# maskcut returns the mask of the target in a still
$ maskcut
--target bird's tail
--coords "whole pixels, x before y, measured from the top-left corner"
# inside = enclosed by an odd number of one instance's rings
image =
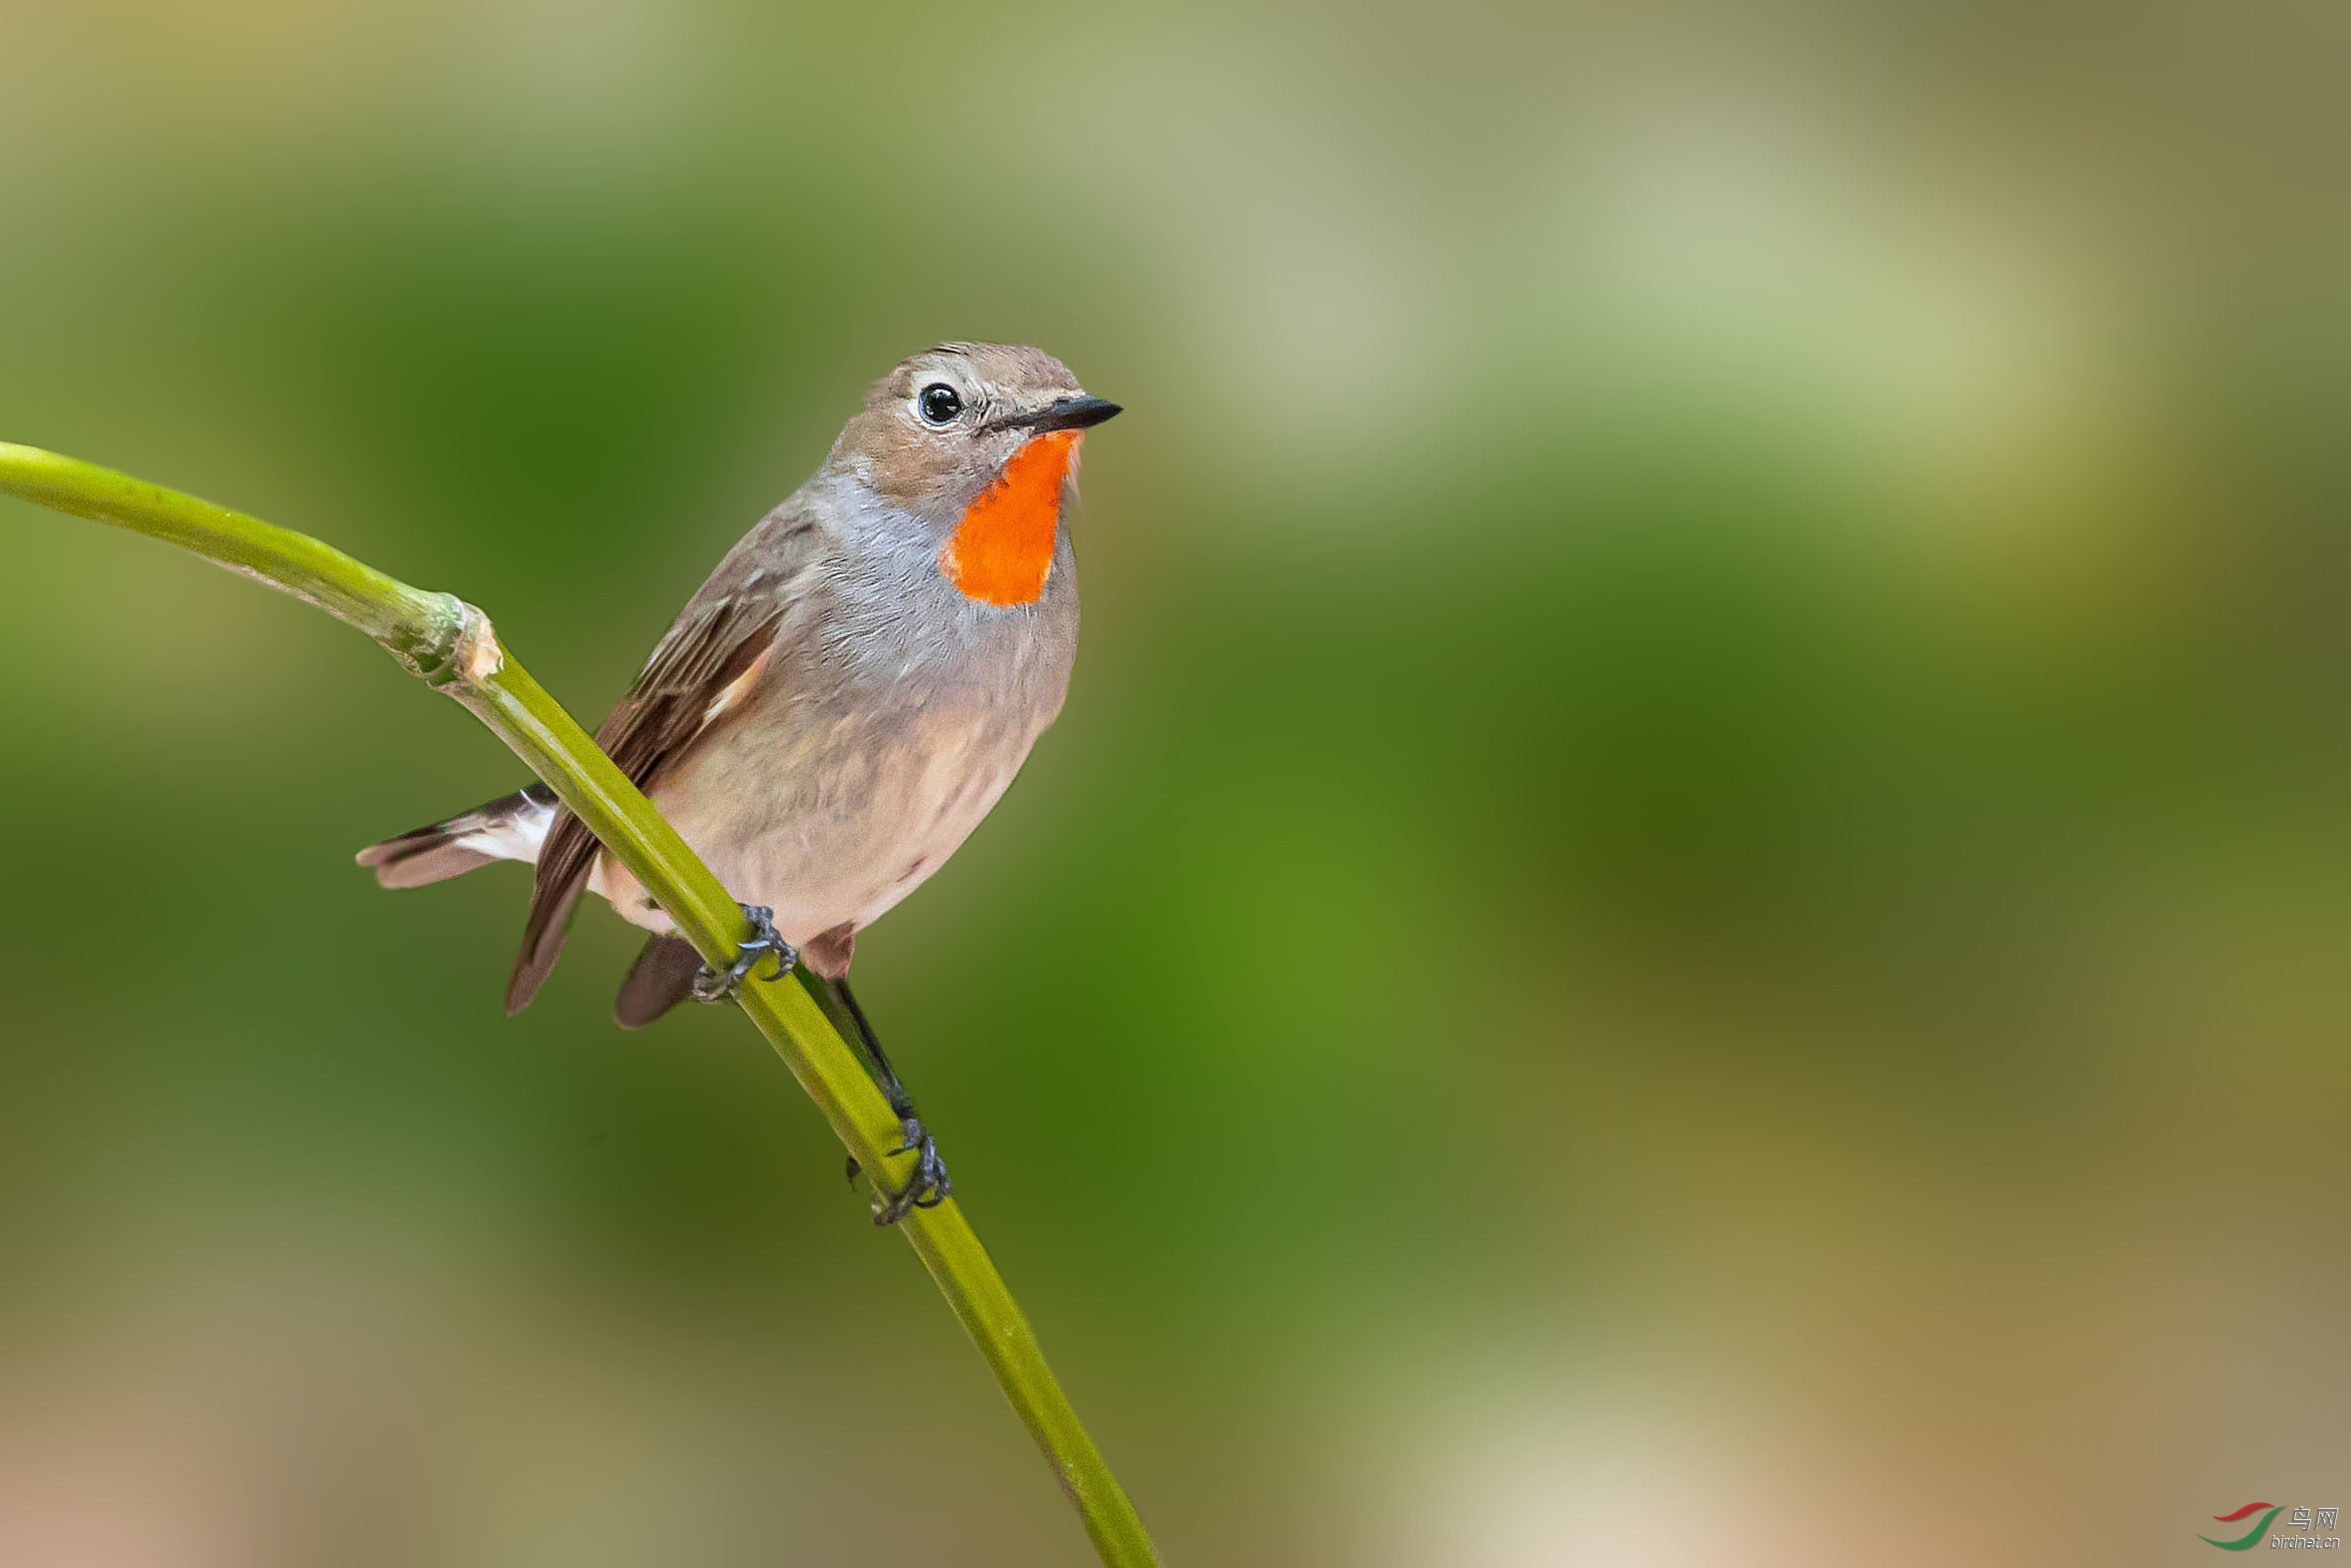
[[[543,784],[534,784],[518,792],[459,815],[370,846],[357,854],[358,864],[374,869],[381,885],[388,888],[409,888],[444,880],[498,860],[534,862],[556,811],[555,795]]]

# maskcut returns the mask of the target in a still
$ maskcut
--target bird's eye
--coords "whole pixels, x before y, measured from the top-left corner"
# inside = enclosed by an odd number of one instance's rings
[[[920,392],[919,405],[922,416],[933,424],[944,425],[953,421],[963,408],[962,398],[952,387],[942,383],[929,385]]]

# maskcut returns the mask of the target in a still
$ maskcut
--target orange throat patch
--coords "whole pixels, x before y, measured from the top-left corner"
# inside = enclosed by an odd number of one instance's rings
[[[1040,598],[1053,562],[1060,520],[1062,490],[1082,432],[1068,429],[1034,436],[1011,457],[999,478],[974,500],[939,554],[940,570],[967,598],[1001,607],[1029,604]]]

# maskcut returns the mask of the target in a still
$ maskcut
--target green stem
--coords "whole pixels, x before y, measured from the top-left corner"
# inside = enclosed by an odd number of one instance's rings
[[[310,537],[108,469],[29,446],[0,442],[0,490],[63,511],[167,540],[311,603],[367,633],[414,675],[465,705],[547,783],[656,899],[707,961],[730,964],[747,929],[737,904],[664,819],[555,701],[503,650],[486,615],[453,596],[412,588]],[[922,1259],[1075,1504],[1103,1562],[1113,1568],[1158,1564],[1157,1550],[1049,1368],[1029,1325],[956,1201],[910,1212],[896,1226]],[[741,1005],[865,1171],[894,1187],[908,1178],[913,1157],[894,1153],[900,1123],[812,998],[800,986],[749,984],[740,993]]]

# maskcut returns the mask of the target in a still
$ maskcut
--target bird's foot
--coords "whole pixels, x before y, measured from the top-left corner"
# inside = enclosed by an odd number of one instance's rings
[[[762,957],[774,955],[774,972],[765,979],[770,982],[781,980],[797,965],[797,949],[780,935],[773,924],[771,908],[745,905],[741,908],[754,933],[751,939],[738,944],[738,958],[730,968],[722,972],[704,964],[692,985],[692,996],[705,1004],[731,1000],[743,980],[751,976]]]
[[[909,1174],[904,1187],[875,1206],[874,1221],[876,1225],[891,1225],[903,1218],[911,1209],[938,1207],[952,1192],[952,1181],[933,1137],[911,1111],[902,1114],[902,1142],[892,1154],[913,1153],[918,1157],[914,1168]],[[855,1179],[858,1168],[853,1156],[850,1161],[851,1180]]]

